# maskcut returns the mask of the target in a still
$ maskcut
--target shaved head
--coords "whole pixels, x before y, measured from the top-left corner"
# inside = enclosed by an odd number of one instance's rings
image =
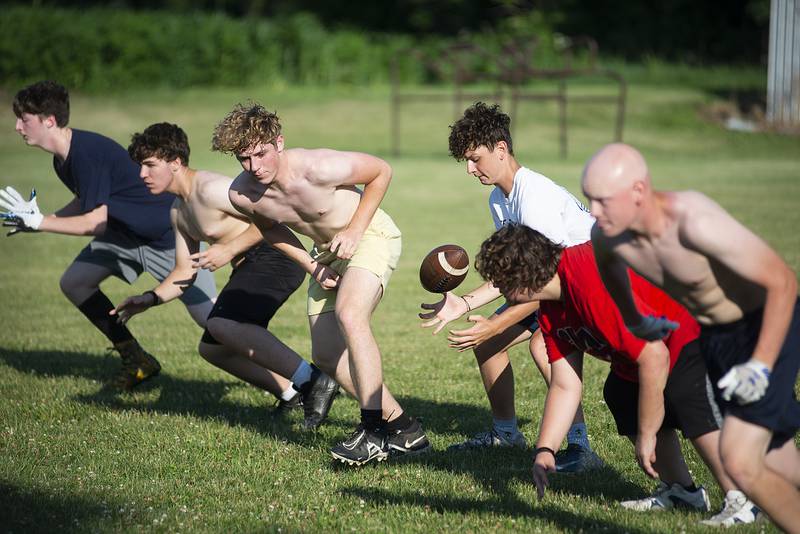
[[[645,160],[639,151],[629,145],[621,143],[613,143],[605,146],[592,156],[587,163],[583,172],[582,183],[584,191],[601,192],[612,194],[622,189],[631,188],[636,181],[641,181],[649,186],[650,176]]]
[[[649,171],[643,156],[634,148],[624,143],[613,143],[605,146],[589,159],[585,167],[582,178],[583,191],[589,202],[590,211],[597,220],[598,227],[608,236],[616,235],[636,225],[643,205],[652,191]]]

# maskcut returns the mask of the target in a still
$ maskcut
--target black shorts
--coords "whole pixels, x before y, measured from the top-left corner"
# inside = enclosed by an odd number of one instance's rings
[[[684,346],[667,380],[664,392],[665,413],[662,428],[680,429],[686,439],[692,439],[719,429],[721,425],[721,416],[714,399],[703,358],[699,351],[699,343],[695,340]],[[625,380],[610,372],[604,387],[604,398],[615,420],[619,435],[634,436],[638,433],[638,405],[639,383]]]
[[[794,437],[800,425],[800,405],[796,398],[794,390],[800,366],[800,299],[798,299],[783,346],[770,376],[769,385],[763,398],[751,404],[739,405],[735,400],[727,401],[721,398],[721,391],[716,386],[717,381],[734,366],[748,361],[758,340],[761,328],[763,310],[752,311],[737,322],[701,328],[700,341],[709,375],[722,412],[771,430],[773,434],[769,449],[777,448]]]
[[[267,243],[262,243],[250,249],[244,254],[244,258],[233,270],[228,282],[219,294],[215,304],[207,319],[218,317],[242,323],[253,324],[266,328],[271,319],[280,307],[303,282],[305,272],[291,259]],[[220,344],[206,329],[201,340],[206,343]]]

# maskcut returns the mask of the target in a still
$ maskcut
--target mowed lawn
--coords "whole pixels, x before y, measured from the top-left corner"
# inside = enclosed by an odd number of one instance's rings
[[[448,350],[444,333],[436,337],[419,327],[419,303],[434,300],[419,287],[418,262],[433,246],[453,241],[473,253],[493,229],[486,203],[489,192],[447,155],[448,126],[454,118],[450,101],[411,104],[403,111],[403,155],[395,158],[389,152],[388,89],[254,88],[121,93],[113,96],[73,95],[71,126],[106,133],[126,146],[131,134],[156,121],[176,122],[187,130],[193,148],[190,165],[234,175],[239,169],[234,159],[209,152],[211,128],[236,102],[253,99],[277,110],[283,121],[287,146],[328,147],[376,153],[388,159],[396,174],[383,205],[404,232],[404,255],[372,324],[383,352],[386,381],[409,413],[421,419],[435,450],[428,455],[353,469],[333,465],[327,450],[358,424],[358,403],[340,395],[327,422],[317,433],[299,430],[300,413],[283,420],[273,413],[272,398],[208,365],[196,352],[200,331],[177,302],[136,317],[129,325],[142,344],[162,361],[163,373],[131,394],[116,395],[103,390],[103,381],[118,368],[118,358],[105,352],[109,344],[59,293],[59,276],[88,239],[53,235],[0,237],[0,529],[10,531],[355,531],[700,532],[702,514],[681,512],[650,516],[622,510],[616,501],[642,496],[656,486],[636,466],[631,444],[617,436],[600,391],[609,367],[587,357],[584,400],[591,440],[608,467],[586,476],[553,476],[549,493],[539,502],[532,483],[530,450],[447,453],[447,446],[489,426],[491,418],[473,355]],[[800,267],[800,139],[776,135],[727,132],[700,119],[700,108],[713,98],[699,91],[680,87],[635,85],[630,89],[625,138],[645,153],[658,188],[693,188],[709,194],[772,244],[796,270]],[[516,153],[522,164],[544,173],[580,196],[579,179],[584,160],[611,138],[613,111],[602,105],[570,105],[570,156],[558,158],[557,113],[552,105],[523,104],[514,123]],[[12,93],[0,93],[0,183],[26,192],[35,185],[43,211],[51,212],[68,202],[68,192],[53,173],[49,154],[26,146],[13,130]],[[533,445],[546,389],[524,348],[512,352],[517,388],[517,412],[528,441]],[[304,295],[300,289],[272,321],[272,331],[306,358],[310,356]],[[688,441],[683,448],[696,481],[709,488],[715,509],[723,496]],[[114,301],[155,286],[147,275],[131,287],[115,279],[102,287]],[[472,289],[480,280],[472,272],[461,290]],[[587,84],[574,91],[588,93],[607,91]],[[216,273],[220,288],[230,271]],[[763,525],[742,531],[773,531]]]

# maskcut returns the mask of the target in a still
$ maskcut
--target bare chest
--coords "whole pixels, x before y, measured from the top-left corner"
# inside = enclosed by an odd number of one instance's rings
[[[204,241],[210,244],[228,241],[246,229],[247,224],[219,210],[213,209],[203,205],[185,204],[178,210],[177,220],[179,229],[197,241]]]

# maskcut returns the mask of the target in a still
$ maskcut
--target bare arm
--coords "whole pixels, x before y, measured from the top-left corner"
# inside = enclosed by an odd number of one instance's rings
[[[330,250],[337,252],[337,256],[344,259],[351,258],[364,232],[370,223],[386,192],[392,177],[392,170],[388,163],[381,159],[364,153],[331,151],[330,155],[319,160],[315,166],[315,174],[322,182],[337,186],[342,185],[363,185],[364,188],[359,203],[346,228],[331,239]]]
[[[536,445],[537,449],[546,448],[556,452],[567,434],[582,396],[582,381],[574,367],[581,365],[583,356],[582,352],[574,352],[568,356],[556,361],[551,364],[551,380],[545,401],[539,434]],[[555,472],[555,455],[547,451],[542,451],[534,456],[534,480],[536,484],[539,498],[543,497],[548,481],[547,472]]]
[[[75,200],[54,214],[48,215],[44,217],[38,229],[39,231],[78,236],[98,235],[102,235],[105,231],[107,224],[107,205],[101,205],[91,211],[77,215],[71,215],[76,209]]]
[[[432,311],[419,313],[419,317],[425,321],[420,326],[425,327],[437,326],[433,331],[434,335],[441,331],[445,325],[458,319],[465,314],[484,305],[500,296],[500,291],[487,281],[479,287],[460,297],[451,291],[446,293],[438,303],[424,303],[420,305],[423,309]]]
[[[468,329],[450,331],[448,338],[451,347],[463,351],[477,346],[487,341],[493,337],[505,331],[510,327],[517,324],[539,308],[539,301],[532,301],[510,306],[500,314],[494,315],[488,319],[480,315],[469,315],[468,320],[475,324]]]
[[[626,325],[635,325],[641,323],[642,317],[637,308],[634,301],[629,277],[626,264],[616,257],[608,247],[606,239],[595,225],[592,229],[592,244],[596,262],[600,275],[605,286],[620,311]]]
[[[661,427],[664,417],[664,390],[669,372],[670,359],[668,349],[662,341],[657,341],[646,344],[637,359],[639,384],[638,413],[638,432],[635,445],[638,463],[649,476],[657,479],[658,475],[652,465],[656,460],[655,452],[656,442],[656,435]]]
[[[233,239],[226,243],[216,243],[210,246],[207,250],[193,254],[190,257],[196,268],[202,268],[207,269],[212,272],[231,262],[235,258],[264,240],[262,233],[256,225],[251,223],[248,228]]]
[[[762,324],[752,358],[772,370],[785,339],[797,297],[797,280],[795,274],[769,245],[736,220],[715,203],[706,197],[700,197],[699,204],[704,211],[681,226],[681,236],[686,246],[723,265],[743,279],[762,287],[766,293]]]

